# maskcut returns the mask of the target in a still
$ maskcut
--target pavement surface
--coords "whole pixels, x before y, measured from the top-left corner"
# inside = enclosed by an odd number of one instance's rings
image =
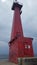
[[[7,61],[0,61],[0,65],[17,65],[19,64],[15,64]]]

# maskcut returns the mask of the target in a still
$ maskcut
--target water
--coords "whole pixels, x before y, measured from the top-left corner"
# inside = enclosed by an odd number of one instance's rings
[[[10,56],[6,55],[0,55],[0,61],[4,61],[8,60],[8,57]]]

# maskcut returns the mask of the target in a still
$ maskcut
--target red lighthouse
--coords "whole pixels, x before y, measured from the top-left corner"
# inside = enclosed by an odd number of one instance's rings
[[[18,63],[18,58],[23,57],[23,58],[26,57],[33,57],[33,55],[34,57],[32,44],[33,38],[24,37],[22,28],[21,19],[21,12],[22,14],[21,10],[22,6],[21,3],[20,5],[17,1],[13,3],[12,9],[14,12],[13,22],[11,34],[11,38],[9,44],[9,60],[13,62]]]

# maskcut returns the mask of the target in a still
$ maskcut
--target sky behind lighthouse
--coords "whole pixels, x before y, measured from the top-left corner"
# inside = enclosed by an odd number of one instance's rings
[[[22,6],[22,11],[21,18],[23,30],[24,36],[31,37],[33,38],[33,45],[34,53],[37,54],[37,0],[18,0],[18,2],[22,3],[23,7]],[[16,0],[0,0],[0,54],[8,54],[9,52],[9,48],[8,43],[10,39],[11,32],[11,28],[13,21],[13,15],[14,13],[11,9],[13,2],[14,1]]]

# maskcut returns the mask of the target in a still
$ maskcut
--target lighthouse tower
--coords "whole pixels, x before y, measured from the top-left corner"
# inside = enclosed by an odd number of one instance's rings
[[[13,3],[12,10],[14,11],[13,22],[11,33],[11,37],[9,43],[9,60],[13,62],[18,63],[18,58],[19,58],[23,57],[21,58],[28,57],[33,57],[34,56],[33,51],[32,43],[33,39],[34,38],[24,37],[23,32],[21,21],[21,16],[22,12],[21,11],[22,5],[20,4],[16,1],[14,2]]]

